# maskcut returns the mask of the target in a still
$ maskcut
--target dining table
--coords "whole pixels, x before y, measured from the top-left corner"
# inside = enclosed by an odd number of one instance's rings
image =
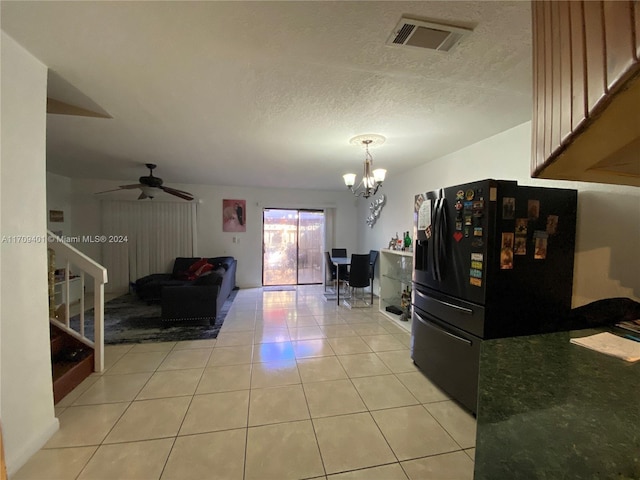
[[[331,257],[331,261],[334,266],[336,266],[337,271],[336,272],[336,278],[337,286],[336,290],[337,296],[337,305],[340,306],[340,275],[341,269],[347,269],[350,265],[351,261],[351,257]]]

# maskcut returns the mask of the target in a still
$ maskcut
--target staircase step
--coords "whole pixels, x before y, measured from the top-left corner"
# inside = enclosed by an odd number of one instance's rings
[[[88,355],[78,361],[68,362],[70,361],[59,361],[52,364],[53,378],[54,404],[56,404],[61,400],[86,378],[93,372],[94,362],[94,354],[92,350]]]
[[[54,325],[50,325],[52,373],[54,397],[54,404],[56,404],[93,372],[94,364],[94,352],[92,348],[86,345],[70,335],[63,330]]]
[[[51,352],[52,358],[58,355],[66,346],[65,337],[57,332],[54,332],[52,329],[50,339],[51,348]]]

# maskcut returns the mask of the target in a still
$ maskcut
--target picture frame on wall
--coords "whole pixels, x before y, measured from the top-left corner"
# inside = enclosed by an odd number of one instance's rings
[[[246,232],[246,200],[234,199],[223,199],[223,232]]]
[[[49,210],[49,221],[53,223],[54,222],[58,223],[60,222],[64,222],[64,211],[60,210]]]

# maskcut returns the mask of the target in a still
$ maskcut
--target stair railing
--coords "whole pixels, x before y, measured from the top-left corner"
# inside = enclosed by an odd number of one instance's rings
[[[107,269],[86,255],[75,248],[63,239],[48,230],[48,247],[55,252],[56,261],[60,259],[66,262],[63,285],[64,321],[54,318],[50,318],[50,322],[68,333],[81,342],[94,349],[94,371],[101,373],[104,369],[104,284],[108,282]],[[72,266],[80,273],[80,297],[79,330],[74,330],[70,324],[70,271]],[[94,294],[93,298],[94,310],[94,340],[85,336],[85,302],[84,297],[85,273],[89,275],[94,279],[93,288]],[[68,237],[75,239],[80,237]]]

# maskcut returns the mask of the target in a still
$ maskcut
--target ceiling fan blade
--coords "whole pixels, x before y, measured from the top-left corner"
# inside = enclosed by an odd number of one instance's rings
[[[162,187],[160,188],[165,188],[171,190],[172,192],[176,192],[181,193],[185,195],[193,197],[193,195],[189,192],[183,191],[175,188],[169,187]]]
[[[119,191],[123,189],[131,189],[140,188],[144,186],[141,184],[133,184],[131,185],[127,185],[119,186],[118,188],[105,191],[97,192],[94,194],[99,194],[112,192]]]
[[[105,191],[96,192],[93,194],[101,194],[106,193],[113,192],[121,190],[121,188],[116,188],[118,189],[114,189]]]
[[[168,187],[162,186],[158,187],[167,193],[168,193],[188,201],[190,201],[194,199],[193,195],[187,192],[186,192]]]

